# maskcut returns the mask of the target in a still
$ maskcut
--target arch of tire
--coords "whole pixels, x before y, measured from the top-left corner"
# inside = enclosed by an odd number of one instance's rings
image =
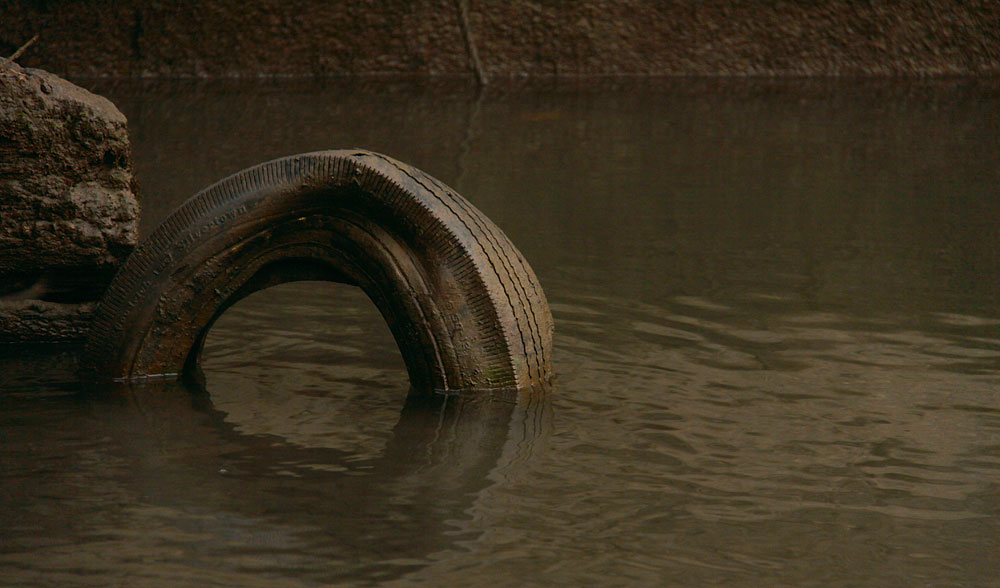
[[[179,207],[131,255],[114,278],[97,309],[81,363],[82,375],[90,381],[125,380],[177,376],[195,369],[210,325],[230,306],[256,290],[295,280],[326,280],[359,286],[375,303],[396,339],[414,390],[462,390],[528,388],[550,379],[553,322],[545,296],[530,266],[499,228],[461,196],[425,173],[380,154],[357,150],[337,150],[302,154],[270,161],[237,173],[200,192]]]

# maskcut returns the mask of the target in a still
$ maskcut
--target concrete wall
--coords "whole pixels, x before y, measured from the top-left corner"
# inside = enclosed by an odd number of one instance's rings
[[[488,77],[568,75],[931,75],[1000,73],[1000,3],[996,0],[480,0],[173,0],[0,0],[0,55],[8,55],[36,33],[41,37],[19,62],[69,76],[241,76],[374,74],[471,75],[472,67],[464,31],[468,30]],[[468,28],[462,27],[461,5],[467,6]]]

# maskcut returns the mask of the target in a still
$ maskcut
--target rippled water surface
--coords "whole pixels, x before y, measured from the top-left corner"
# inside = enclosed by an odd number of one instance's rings
[[[0,584],[16,586],[312,586],[362,584],[450,586],[1000,586],[1000,94],[993,83],[960,81],[687,81],[497,86],[480,95],[459,83],[404,82],[84,84],[111,97],[130,119],[147,232],[193,192],[234,171],[277,156],[326,148],[365,147],[405,160],[452,185],[500,225],[530,261],[549,297],[556,323],[556,382],[550,392],[511,398],[410,399],[402,359],[372,303],[348,286],[300,282],[261,292],[233,307],[212,330],[206,351],[204,386],[171,384],[120,391],[82,391],[73,380],[75,349],[0,348]]]

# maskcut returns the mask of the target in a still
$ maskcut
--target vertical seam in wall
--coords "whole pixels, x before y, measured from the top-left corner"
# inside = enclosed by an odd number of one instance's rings
[[[480,60],[477,47],[471,33],[471,28],[469,18],[468,0],[455,0],[456,6],[458,13],[460,28],[465,42],[468,55],[479,86],[487,86],[488,80]]]

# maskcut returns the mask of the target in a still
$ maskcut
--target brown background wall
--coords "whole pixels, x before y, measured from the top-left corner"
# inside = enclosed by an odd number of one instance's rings
[[[1000,74],[1000,3],[996,0],[799,0],[412,0],[258,0],[155,1],[125,0],[0,0],[0,55],[9,55],[35,33],[41,37],[19,62],[70,76],[235,76],[383,74],[467,75],[472,71],[460,19],[460,2],[467,3],[471,33],[487,76],[586,75],[881,75]]]

